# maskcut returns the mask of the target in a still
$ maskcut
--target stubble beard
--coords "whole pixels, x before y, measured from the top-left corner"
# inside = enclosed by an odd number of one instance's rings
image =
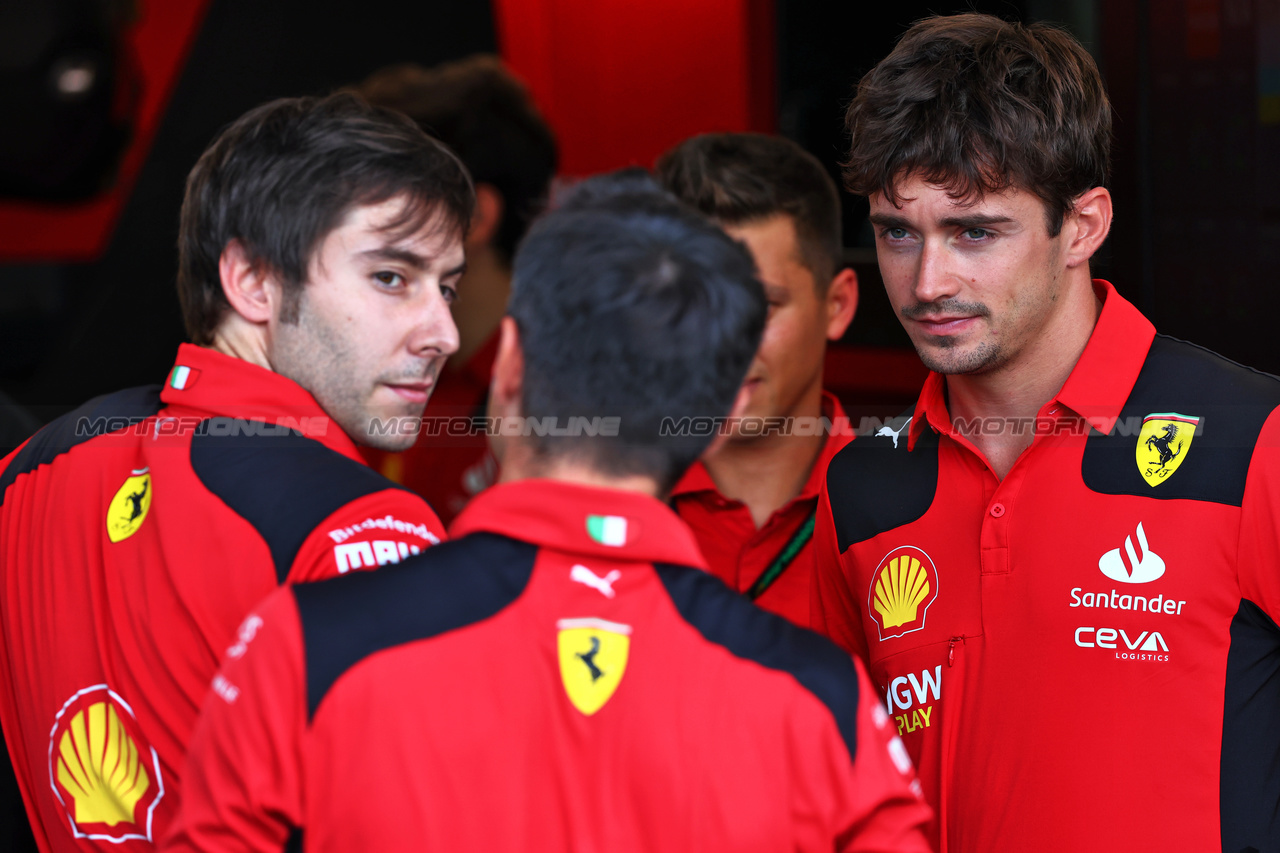
[[[415,443],[418,430],[406,428],[407,419],[420,420],[425,404],[406,403],[387,411],[373,411],[369,401],[378,383],[364,381],[355,373],[361,361],[347,341],[319,315],[313,311],[304,295],[295,322],[283,325],[273,348],[272,361],[276,371],[298,383],[313,396],[327,415],[356,443],[391,452],[407,449]],[[373,429],[376,417],[396,419],[391,429]]]

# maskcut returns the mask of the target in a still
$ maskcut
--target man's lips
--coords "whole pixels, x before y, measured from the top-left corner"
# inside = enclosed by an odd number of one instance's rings
[[[413,403],[425,403],[428,399],[433,383],[430,379],[416,382],[386,383],[386,386],[406,401]]]
[[[979,318],[975,315],[936,316],[913,318],[915,323],[928,334],[937,335],[943,335],[952,334],[966,330]]]

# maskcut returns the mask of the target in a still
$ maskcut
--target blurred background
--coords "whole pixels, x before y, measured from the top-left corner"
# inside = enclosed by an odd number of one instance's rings
[[[690,134],[713,130],[754,130],[784,134],[800,143],[836,171],[843,147],[842,111],[859,76],[887,53],[904,28],[918,16],[975,9],[1014,19],[1055,21],[1072,30],[1099,60],[1115,106],[1117,133],[1112,184],[1117,214],[1111,240],[1094,267],[1166,331],[1267,371],[1280,370],[1268,319],[1280,299],[1271,283],[1280,239],[1280,0],[896,0],[892,3],[777,0],[368,0],[6,0],[0,7],[0,334],[0,447],[11,446],[35,426],[102,392],[162,380],[183,333],[173,288],[177,221],[185,174],[217,130],[257,103],[279,96],[322,93],[360,80],[379,67],[408,60],[427,66],[481,51],[497,52],[528,85],[560,141],[562,181],[631,164],[650,166],[659,153]],[[846,257],[862,278],[862,304],[847,336],[830,354],[829,383],[857,414],[898,411],[909,402],[922,374],[880,288],[863,202],[847,198]]]

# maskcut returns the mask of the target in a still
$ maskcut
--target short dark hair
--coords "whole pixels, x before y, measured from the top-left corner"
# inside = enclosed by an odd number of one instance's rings
[[[682,206],[650,181],[639,182],[634,173],[590,179],[534,225],[516,257],[509,311],[520,331],[524,355],[523,414],[531,419],[620,416],[618,436],[530,436],[540,457],[575,457],[608,474],[653,476],[667,492],[709,444],[710,434],[680,435],[670,427],[685,418],[726,416],[761,340],[768,305],[749,253],[706,219]]]
[[[953,198],[979,198],[1014,187],[1037,195],[1045,205],[1049,234],[1056,237],[1076,198],[1091,188],[1104,185],[1108,177],[1112,122],[1111,109],[1096,63],[1068,32],[1047,23],[1022,25],[979,13],[921,19],[906,32],[892,52],[861,80],[845,117],[852,145],[843,175],[849,191],[863,195],[881,194],[897,205],[896,184],[909,175],[945,187]]]
[[[818,159],[788,139],[755,133],[713,133],[696,136],[677,145],[658,160],[656,171],[662,185],[685,203],[724,224],[737,226],[781,214],[791,217],[795,226],[803,262],[812,273],[820,292],[825,290],[842,262],[841,208],[836,184]]]
[[[402,111],[459,155],[477,183],[491,184],[503,195],[504,211],[494,242],[509,263],[531,222],[545,207],[550,184],[557,167],[557,148],[554,135],[536,107],[523,83],[509,72],[495,55],[479,54],[428,69],[415,64],[397,65],[373,73],[357,89],[371,103]]]
[[[407,204],[387,229],[410,234],[438,217],[440,226],[465,234],[473,212],[474,195],[468,174],[456,156],[401,114],[372,106],[351,93],[279,100],[256,107],[225,129],[205,151],[188,178],[180,221],[178,290],[187,331],[193,343],[208,345],[229,306],[221,286],[218,261],[228,243],[239,240],[251,260],[279,275],[286,296],[281,319],[294,322],[312,257],[321,242],[353,208],[403,196]]]

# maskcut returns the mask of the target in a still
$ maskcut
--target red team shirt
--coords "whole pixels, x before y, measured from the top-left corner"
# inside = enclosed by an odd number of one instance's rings
[[[400,567],[279,591],[249,618],[256,635],[230,655],[206,706],[190,753],[188,792],[166,851],[519,850],[592,851],[927,851],[921,828],[930,813],[914,792],[911,768],[872,689],[847,655],[820,637],[756,608],[708,575],[687,527],[663,504],[647,496],[539,480],[497,486],[478,497],[452,526],[453,540]]]
[[[235,635],[246,613],[282,582],[313,580],[400,560],[441,540],[443,529],[426,503],[364,467],[354,444],[301,387],[278,374],[204,348],[183,345],[166,388],[138,388],[97,399],[46,427],[0,465],[0,720],[38,843],[43,851],[150,850],[171,819],[182,791],[181,763],[202,701],[224,652],[239,648],[253,634],[249,625]]]
[[[792,558],[754,600],[760,607],[783,616],[804,627],[810,627],[810,589],[813,570],[812,525],[829,460],[854,438],[850,423],[836,396],[823,392],[822,417],[832,428],[799,495],[773,514],[758,530],[746,504],[722,497],[702,461],[697,461],[672,490],[671,504],[692,529],[712,573],[738,592],[748,595],[772,567],[776,571],[788,557]]]
[[[1280,529],[1280,381],[1162,335],[1106,282],[1094,283],[1105,303],[1092,337],[1061,391],[1039,413],[1034,441],[1001,481],[946,412],[943,376],[930,375],[913,414],[846,448],[830,465],[818,521],[814,619],[823,631],[870,661],[870,671],[921,775],[927,798],[940,812],[939,849],[952,853],[1019,851],[1189,851],[1270,849],[1279,835],[1280,755]]]

